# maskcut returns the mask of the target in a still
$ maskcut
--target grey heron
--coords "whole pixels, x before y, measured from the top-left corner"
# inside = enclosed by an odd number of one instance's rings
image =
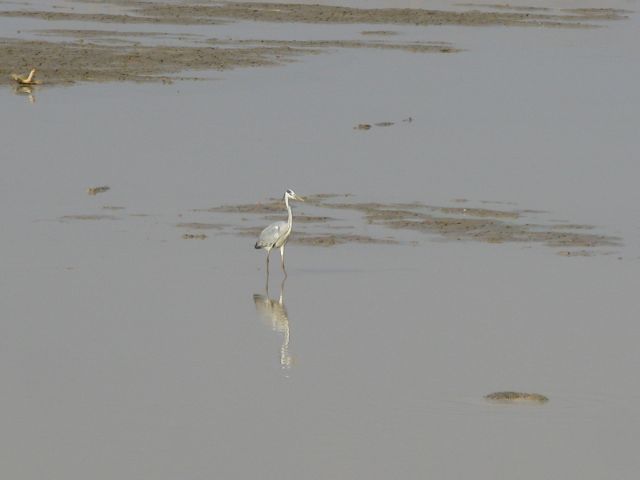
[[[288,220],[275,222],[263,229],[259,236],[258,240],[255,245],[255,249],[263,249],[267,251],[267,258],[266,263],[268,276],[270,250],[273,248],[279,248],[281,256],[281,266],[286,276],[286,271],[284,261],[284,248],[292,230],[292,212],[289,203],[289,199],[293,200],[304,201],[304,198],[298,195],[292,189],[287,189],[284,194],[283,198],[288,212]]]

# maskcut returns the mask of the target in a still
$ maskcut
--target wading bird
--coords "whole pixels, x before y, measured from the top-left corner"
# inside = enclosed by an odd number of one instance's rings
[[[20,85],[39,85],[41,82],[35,80],[36,69],[32,69],[27,77],[23,76],[13,73],[10,77]]]
[[[284,248],[292,230],[292,212],[289,203],[289,199],[303,201],[304,199],[288,188],[283,197],[288,213],[288,220],[275,222],[265,228],[260,234],[258,240],[255,245],[255,249],[265,249],[267,252],[267,258],[266,263],[268,276],[270,250],[273,248],[279,248],[281,255],[281,266],[286,276],[286,271],[284,261]]]

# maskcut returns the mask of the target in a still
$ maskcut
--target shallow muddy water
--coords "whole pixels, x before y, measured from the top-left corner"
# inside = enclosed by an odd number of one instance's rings
[[[637,14],[597,29],[256,24],[255,38],[272,39],[316,39],[362,39],[361,31],[393,30],[401,41],[449,42],[465,51],[448,55],[338,48],[281,66],[196,73],[205,80],[170,83],[100,83],[58,87],[41,85],[30,96],[0,87],[3,175],[0,179],[1,249],[0,462],[4,476],[15,479],[228,479],[547,478],[634,478],[640,466],[635,447],[640,433],[640,366],[637,286],[640,279],[637,138],[640,67]],[[349,193],[344,202],[408,203],[525,213],[504,221],[592,226],[584,232],[620,238],[619,244],[595,247],[586,255],[557,255],[568,249],[530,242],[456,240],[428,231],[391,229],[349,209],[325,211],[310,204],[294,204],[294,228],[317,234],[353,234],[398,240],[389,244],[350,242],[326,248],[293,241],[287,248],[287,278],[283,285],[278,256],[272,254],[270,290],[265,292],[264,252],[253,250],[254,238],[237,234],[285,216],[285,210],[256,214],[210,210],[221,205],[258,204],[280,196],[287,187],[302,195]],[[485,395],[502,391],[532,392],[550,399],[542,404],[505,404],[486,401]],[[636,1],[605,5],[635,10]],[[357,124],[394,123],[359,131]],[[86,190],[100,186],[110,189],[91,196]],[[316,221],[295,224],[298,213]]]

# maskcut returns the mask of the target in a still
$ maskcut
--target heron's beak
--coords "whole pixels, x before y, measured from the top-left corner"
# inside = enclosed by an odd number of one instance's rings
[[[304,202],[305,200],[304,198],[296,194],[295,193],[295,197],[294,197],[296,200]]]

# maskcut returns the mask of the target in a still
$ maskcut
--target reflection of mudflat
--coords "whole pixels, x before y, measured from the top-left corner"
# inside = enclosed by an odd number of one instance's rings
[[[276,300],[269,298],[268,289],[267,285],[266,295],[258,294],[254,294],[253,299],[255,304],[256,310],[268,326],[274,331],[283,335],[282,344],[280,351],[280,364],[283,369],[289,369],[293,362],[293,358],[289,352],[290,330],[289,321],[287,311],[283,301],[285,279],[283,279],[279,298]]]

